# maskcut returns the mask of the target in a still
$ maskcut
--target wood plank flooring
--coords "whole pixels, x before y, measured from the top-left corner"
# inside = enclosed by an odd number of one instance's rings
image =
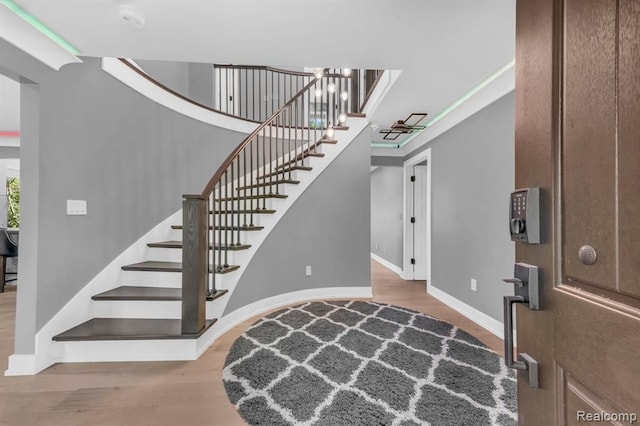
[[[245,424],[227,398],[222,382],[221,373],[228,350],[234,341],[247,327],[258,319],[260,315],[235,327],[215,342],[197,361],[183,362],[85,363],[55,365],[35,376],[15,377],[0,376],[0,425],[22,426],[119,425],[241,425]],[[372,279],[374,300],[406,307],[435,316],[460,327],[478,338],[498,352],[502,353],[502,341],[485,330],[426,294],[424,281],[405,281],[372,260]],[[0,370],[5,372],[8,356],[13,353],[15,305],[15,287],[9,285],[5,293],[0,294]]]

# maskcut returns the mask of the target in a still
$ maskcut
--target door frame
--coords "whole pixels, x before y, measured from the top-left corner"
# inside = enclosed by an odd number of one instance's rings
[[[413,200],[410,178],[413,166],[425,161],[427,162],[425,192],[426,190],[426,212],[425,216],[426,220],[426,266],[425,264],[427,286],[431,281],[431,259],[432,255],[431,246],[432,235],[431,230],[432,188],[431,169],[432,171],[431,154],[431,148],[427,148],[426,150],[404,161],[403,166],[403,262],[403,267],[401,278],[408,280],[414,280],[413,268],[410,262],[412,251],[413,236],[411,231],[412,225],[410,221],[410,213]]]

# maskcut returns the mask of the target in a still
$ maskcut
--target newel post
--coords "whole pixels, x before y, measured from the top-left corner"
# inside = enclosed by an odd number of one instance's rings
[[[182,271],[182,334],[197,334],[205,327],[206,317],[206,296],[208,272],[208,198],[201,195],[183,195],[183,228]]]

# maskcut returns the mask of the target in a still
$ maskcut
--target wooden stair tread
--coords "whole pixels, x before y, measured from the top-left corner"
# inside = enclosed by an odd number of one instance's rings
[[[319,140],[316,143],[311,145],[311,147],[317,146],[324,143],[331,144],[337,144],[338,141],[336,139],[330,138],[323,138]]]
[[[313,169],[312,167],[308,166],[292,166],[294,167],[289,167],[281,169],[265,175],[257,176],[256,179],[263,179],[280,174],[284,174],[290,171],[298,170],[309,171]]]
[[[364,113],[347,112],[346,115],[347,117],[360,118],[366,118],[366,114]]]
[[[182,288],[153,287],[137,286],[121,286],[101,293],[92,297],[93,300],[106,301],[180,301],[182,294]],[[219,290],[211,300],[224,296],[229,290]]]
[[[53,337],[53,341],[92,341],[115,340],[139,340],[194,339],[199,337],[217,321],[215,320],[207,320],[204,328],[198,334],[181,334],[181,319],[144,319],[122,318],[94,318]]]
[[[296,185],[300,183],[301,182],[297,180],[285,179],[280,179],[270,182],[266,182],[255,184],[243,186],[236,188],[237,192],[245,189],[265,187],[266,186],[273,186],[283,184],[296,184]]]
[[[263,199],[275,198],[280,199],[286,199],[288,196],[284,194],[277,194],[273,193],[271,194],[260,194],[244,196],[245,195],[239,195],[234,197],[230,197],[218,199],[216,199],[216,202],[223,202],[227,201],[228,202],[248,200]]]
[[[230,231],[259,231],[264,229],[264,226],[222,226],[220,227],[214,227],[213,230]]]
[[[242,226],[238,227],[236,226],[230,227],[232,226],[227,226],[217,227],[209,226],[209,230],[229,230],[238,231],[236,230],[245,231],[258,231],[264,229],[264,227],[262,226]],[[183,225],[172,225],[171,228],[176,230],[180,230],[183,229]]]
[[[129,271],[165,272],[182,272],[182,262],[149,261],[145,261],[138,263],[122,266],[122,270]],[[230,265],[220,270],[216,270],[216,273],[227,273],[239,269],[239,265]],[[209,270],[213,272],[213,266],[210,265]]]
[[[162,242],[148,243],[147,246],[151,248],[158,248],[181,249],[183,246],[183,241],[166,241]],[[252,246],[245,244],[241,244],[237,245],[225,246],[216,245],[214,250],[226,250],[233,251],[244,250],[249,248]],[[212,249],[215,247],[211,243],[208,248]]]
[[[284,168],[288,167],[292,164],[296,164],[296,163],[301,161],[305,158],[310,157],[316,157],[320,158],[325,156],[326,155],[322,153],[310,152],[304,152],[303,154],[299,154],[293,158],[291,160],[276,167],[276,170],[280,171]]]
[[[239,210],[219,210],[211,211],[208,213],[213,214],[239,214],[237,213],[244,214],[273,214],[277,211],[273,209],[241,209]]]

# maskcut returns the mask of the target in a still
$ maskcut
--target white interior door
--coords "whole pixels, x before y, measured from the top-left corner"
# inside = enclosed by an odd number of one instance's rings
[[[430,188],[430,167],[431,149],[427,150],[404,162],[404,176],[405,180],[404,189],[403,229],[403,267],[402,278],[408,280],[429,280],[431,264],[430,255],[430,222],[431,218],[430,211],[431,207]]]
[[[427,229],[426,225],[427,199],[427,165],[416,165],[413,172],[415,177],[414,186],[412,225],[413,225],[413,252],[412,259],[414,259],[413,265],[413,280],[427,280]]]

